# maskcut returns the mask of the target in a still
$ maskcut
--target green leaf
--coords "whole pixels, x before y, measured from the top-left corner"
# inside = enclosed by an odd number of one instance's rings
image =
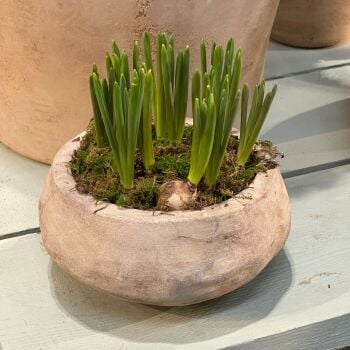
[[[214,59],[214,55],[216,47],[216,43],[214,42],[212,42],[211,51],[211,65],[213,66]]]
[[[198,70],[196,70],[193,75],[192,80],[192,113],[194,116],[195,99],[201,100],[201,87],[200,78],[201,80],[200,74]]]
[[[204,75],[202,78],[202,98],[208,98],[211,92],[210,85],[210,80],[209,75],[206,71]],[[209,90],[208,88],[209,86]]]
[[[195,98],[193,105],[193,126],[192,145],[191,150],[190,169],[188,178],[191,183],[195,183],[196,179],[197,179],[196,175],[196,171],[198,160],[199,149],[201,130],[200,102],[198,98]]]
[[[168,134],[168,138],[171,143],[175,142],[174,118],[174,113],[173,109],[172,98],[171,84],[170,71],[167,60],[167,49],[163,43],[161,51],[161,64],[162,68],[163,86],[165,98],[166,122]]]
[[[166,136],[166,119],[165,96],[163,83],[162,68],[162,46],[164,43],[164,37],[162,33],[158,33],[157,38],[157,74],[156,95],[157,105],[155,118],[156,124],[157,137],[158,139],[162,138]]]
[[[225,111],[226,106],[227,102],[227,91],[222,89],[221,96],[221,100],[220,104],[219,113],[217,117],[214,139],[214,143],[211,156],[208,167],[206,172],[205,177],[206,182],[210,187],[213,186],[219,173],[221,165],[221,159],[223,159],[222,150],[222,144],[224,123]],[[226,77],[227,81],[228,81],[228,76]]]
[[[179,126],[181,122],[181,104],[182,102],[181,97],[182,87],[183,65],[183,53],[184,52],[180,51],[177,56],[176,64],[175,81],[174,103],[174,114],[175,124],[176,134],[178,134]],[[177,136],[177,141],[179,141],[178,138]]]
[[[171,84],[172,93],[174,89],[175,65],[174,50],[172,45],[169,45],[167,49],[167,61],[169,73]]]
[[[139,57],[140,55],[138,42],[136,41],[134,42],[133,53],[133,69],[139,72]]]
[[[207,65],[206,50],[206,46],[204,40],[202,40],[200,47],[201,66],[201,73],[203,78],[204,75],[207,71]]]
[[[153,65],[151,49],[150,37],[148,33],[144,31],[143,36],[143,41],[144,55],[145,63],[147,71],[151,69],[153,73]]]
[[[242,91],[241,111],[241,116],[240,135],[240,142],[245,143],[245,136],[247,120],[248,103],[249,97],[249,89],[247,84],[245,84]]]
[[[223,80],[227,74],[231,77],[232,71],[231,73],[233,61],[234,47],[234,43],[232,37],[228,42],[226,48],[225,55],[225,59],[223,71],[223,76],[222,74]]]
[[[168,41],[168,44],[170,47],[171,45],[174,50],[175,48],[175,36],[172,34],[171,34]]]
[[[92,72],[95,73],[98,78],[99,78],[99,76],[98,69],[96,64],[93,64],[93,67]]]
[[[93,76],[91,75],[89,79],[89,83],[91,100],[92,104],[94,120],[95,120],[96,138],[97,143],[98,147],[107,147],[108,145],[108,141],[107,136],[105,132],[104,126],[99,108],[94,89],[93,82]],[[96,71],[97,73],[97,69],[94,73],[97,77]]]
[[[262,83],[256,86],[254,92],[253,100],[250,113],[248,118],[243,140],[241,138],[238,149],[237,156],[237,161],[239,165],[244,166],[246,162],[247,162],[252,151],[272,103],[277,90],[277,86],[275,85],[271,92],[268,93],[264,99],[264,93],[265,87],[263,81]]]
[[[238,91],[236,95],[236,97],[233,102],[233,105],[231,113],[225,119],[224,127],[223,132],[222,144],[221,145],[223,153],[226,149],[228,141],[232,133],[233,122],[234,122],[240,100],[240,91]]]
[[[214,97],[212,93],[210,96],[208,106],[205,100],[202,100],[199,107],[199,101],[197,97],[195,100],[193,135],[191,155],[190,168],[188,179],[192,184],[197,185],[203,176],[207,168],[210,159],[214,141],[216,118],[216,110]]]
[[[214,140],[216,121],[216,110],[214,97],[212,93],[209,98],[208,108],[206,116],[205,125],[203,131],[198,157],[198,162],[199,164],[198,169],[197,180],[199,177],[198,183],[203,176],[207,168],[210,159],[213,146]]]
[[[121,56],[121,73],[124,75],[126,82],[127,87],[129,90],[130,86],[130,75],[129,68],[128,57],[126,53],[124,51]]]
[[[114,133],[113,126],[111,120],[109,116],[107,105],[105,97],[101,83],[99,79],[95,73],[93,73],[92,76],[93,83],[95,94],[99,107],[107,136],[115,161],[116,170],[119,174],[121,178],[121,181],[123,181],[121,165],[120,163],[119,150],[115,134]]]
[[[117,55],[113,54],[112,59],[113,67],[115,71],[116,79],[116,81],[120,82],[121,70],[121,65],[119,57]]]
[[[120,51],[115,41],[113,41],[112,44],[112,50],[115,55],[119,58],[120,58]]]
[[[188,93],[189,87],[189,77],[190,55],[190,50],[188,45],[185,50],[182,65],[182,77],[180,93],[181,93],[178,119],[176,131],[176,138],[178,142],[181,142],[183,135],[185,125],[187,110]]]
[[[116,80],[116,76],[115,69],[112,67],[109,72],[108,77],[108,108],[109,114],[112,118],[113,114],[113,90],[114,84]],[[113,126],[115,126],[114,122],[113,121]]]
[[[110,71],[113,67],[113,65],[111,57],[109,53],[107,51],[106,53],[105,59],[106,67],[107,77],[108,79],[108,75]]]
[[[151,71],[149,70],[146,75],[145,86],[145,90],[143,103],[142,122],[142,152],[144,165],[146,170],[152,169],[155,163],[153,147],[152,132],[152,105],[153,83],[153,76]]]
[[[127,152],[127,157],[126,161],[127,167],[127,175],[125,179],[124,188],[133,188],[135,155],[137,142],[137,138],[140,122],[144,91],[144,73],[141,71],[139,79],[136,71],[134,71],[133,77],[133,81],[131,85],[128,112],[128,116],[127,120],[128,124]],[[139,84],[135,84],[136,81]]]
[[[119,84],[115,81],[113,89],[113,107],[114,117],[116,128],[116,136],[119,149],[121,167],[124,174],[126,173],[126,168],[127,166],[126,161],[127,149],[125,129],[125,121],[123,109],[122,95]]]
[[[253,95],[253,99],[252,101],[248,119],[247,122],[246,128],[245,135],[250,135],[253,127],[255,125],[258,115],[259,108],[258,105],[259,85],[256,85],[254,89]],[[239,148],[243,149],[245,148],[246,140],[247,142],[247,137],[245,137],[244,142],[241,142],[242,146]]]
[[[124,92],[122,96],[123,98],[124,118],[125,132],[127,136],[128,134],[128,120],[129,110],[128,112],[129,107],[130,95],[129,91],[125,86],[124,91]]]

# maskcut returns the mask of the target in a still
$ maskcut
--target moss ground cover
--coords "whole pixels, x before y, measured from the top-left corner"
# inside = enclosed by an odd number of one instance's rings
[[[159,188],[162,184],[172,180],[186,180],[189,170],[193,128],[186,125],[182,142],[175,146],[164,140],[153,140],[154,145],[155,165],[152,171],[146,171],[143,166],[141,154],[137,151],[135,163],[135,183],[133,189],[127,190],[123,189],[118,175],[113,169],[113,157],[110,149],[97,146],[94,124],[92,120],[81,143],[81,147],[76,151],[70,164],[70,168],[76,182],[77,190],[81,193],[91,194],[96,200],[102,200],[125,207],[147,210],[157,210],[157,199]],[[251,184],[257,173],[266,171],[276,166],[278,153],[276,149],[271,143],[266,141],[257,143],[255,147],[263,146],[266,152],[271,155],[268,160],[258,154],[262,152],[253,152],[244,166],[237,165],[237,151],[239,142],[237,137],[231,135],[227,147],[226,158],[222,165],[219,178],[214,187],[209,188],[203,180],[198,184],[196,201],[192,209],[200,209],[207,206],[220,203],[233,197]]]

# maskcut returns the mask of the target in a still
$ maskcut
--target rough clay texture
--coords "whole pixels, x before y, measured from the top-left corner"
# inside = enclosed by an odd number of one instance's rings
[[[272,32],[273,39],[282,43],[297,47],[314,48],[331,46],[344,41],[350,40],[350,1],[346,0],[281,0]]]
[[[71,141],[64,145],[55,158],[40,200],[40,225],[44,245],[49,253],[59,266],[86,284],[116,295],[123,299],[147,304],[164,305],[183,305],[195,303],[221,296],[241,286],[254,278],[283,247],[290,230],[290,209],[288,195],[282,178],[278,168],[258,174],[251,186],[232,199],[219,205],[208,207],[200,211],[187,211],[167,213],[145,211],[119,208],[115,205],[102,202],[96,204],[91,196],[77,193],[74,180],[70,174],[67,165],[71,158],[72,152],[79,147],[79,141]]]
[[[237,45],[244,49],[244,72],[242,82],[256,83],[262,76],[266,47],[279,0],[224,0],[216,1],[178,0],[174,1],[156,0],[135,0],[131,1],[119,0],[104,1],[92,0],[8,0],[0,2],[0,12],[2,16],[0,23],[0,80],[0,140],[9,147],[26,156],[49,164],[59,147],[70,138],[85,128],[91,116],[87,77],[91,70],[92,63],[96,62],[100,67],[104,67],[104,51],[110,47],[113,38],[130,53],[130,46],[135,38],[139,38],[144,30],[148,30],[154,35],[158,31],[173,32],[177,38],[177,48],[189,44],[192,49],[192,64],[199,59],[198,48],[201,37],[208,41],[215,40],[224,44],[231,35],[235,38]]]

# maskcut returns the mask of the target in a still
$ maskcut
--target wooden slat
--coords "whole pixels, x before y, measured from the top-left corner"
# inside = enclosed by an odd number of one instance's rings
[[[268,82],[268,87],[271,88],[273,84],[278,83],[278,91],[261,135],[261,139],[268,139],[277,144],[281,151],[285,153],[285,157],[281,162],[282,170],[288,172],[350,158],[350,67],[344,67]]]
[[[38,226],[38,199],[48,171],[48,166],[41,164],[25,158],[19,155],[0,144],[0,236],[11,234],[20,231],[24,231]]]
[[[245,344],[226,348],[221,350],[259,350],[263,349],[276,350],[286,349],[293,350],[298,350],[302,349],[309,350],[327,350],[332,349],[349,350],[350,346],[349,334],[350,328],[350,313],[333,319],[294,329],[290,331],[264,338]]]
[[[332,66],[337,66],[350,63],[350,44],[347,43],[327,48],[317,49],[306,49],[296,48],[280,44],[276,42],[270,41],[268,49],[266,62],[265,65],[265,79],[270,79],[274,77],[279,77],[320,68],[326,68]]]

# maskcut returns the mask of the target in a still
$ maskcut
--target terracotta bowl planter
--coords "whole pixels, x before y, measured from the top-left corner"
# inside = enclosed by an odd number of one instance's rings
[[[104,1],[92,0],[63,1],[53,0],[30,0],[22,1],[8,0],[0,2],[0,12],[2,16],[0,23],[0,46],[1,50],[0,69],[0,76],[2,83],[0,87],[0,141],[16,151],[30,158],[49,164],[59,147],[70,138],[85,129],[91,114],[87,78],[94,61],[102,68],[104,53],[114,39],[130,53],[130,44],[135,38],[139,38],[144,30],[149,30],[154,35],[158,31],[166,31],[176,34],[178,47],[188,44],[192,47],[192,69],[199,58],[198,49],[202,37],[209,41],[215,40],[224,44],[231,35],[236,39],[236,46],[241,46],[244,50],[243,82],[254,84],[261,79],[267,43],[269,37],[279,0],[222,0],[218,1],[170,0],[131,1],[119,0]]]
[[[272,39],[285,44],[298,47],[313,48],[317,48],[331,46],[344,41],[350,40],[350,2],[346,0],[281,0],[273,28],[272,35]]]
[[[80,143],[78,139],[74,139],[63,146],[55,157],[44,189],[40,201],[40,225],[44,244],[48,252],[59,266],[84,283],[127,300],[140,303],[160,305],[185,305],[201,302],[228,293],[253,279],[282,248],[288,236],[290,228],[290,209],[288,195],[279,168],[258,174],[249,188],[241,192],[237,197],[219,205],[208,207],[201,211],[188,211],[165,213],[120,208],[115,205],[102,202],[97,204],[91,196],[79,194],[75,189],[75,182],[67,167],[73,151],[78,148]]]

